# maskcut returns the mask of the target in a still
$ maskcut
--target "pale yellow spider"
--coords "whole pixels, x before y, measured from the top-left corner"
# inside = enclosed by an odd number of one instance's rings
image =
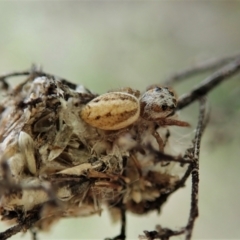
[[[159,122],[160,125],[167,125],[188,126],[189,124],[185,122],[173,119],[167,117],[171,116],[176,107],[177,103],[176,97],[173,92],[166,87],[155,87],[148,90],[139,97],[139,92],[128,88],[126,92],[119,91],[115,92],[109,92],[101,95],[95,98],[84,106],[80,113],[81,118],[87,123],[92,126],[100,129],[107,130],[118,130],[129,126],[135,123],[139,119],[144,119],[150,121]]]

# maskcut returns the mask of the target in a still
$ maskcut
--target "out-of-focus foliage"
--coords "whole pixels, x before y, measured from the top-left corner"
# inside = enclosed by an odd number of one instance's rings
[[[42,65],[46,71],[66,78],[74,82],[78,82],[98,93],[125,86],[144,90],[148,85],[160,82],[166,78],[169,74],[208,58],[219,57],[236,53],[240,50],[240,2],[234,1],[192,2],[188,1],[154,2],[50,2],[43,1],[29,2],[5,2],[0,2],[0,73],[29,68],[32,62]],[[209,100],[211,107],[211,121],[203,139],[200,163],[200,215],[196,223],[194,234],[194,239],[207,238],[240,238],[239,222],[240,218],[240,163],[239,159],[240,151],[239,145],[240,123],[240,86],[239,81],[240,75],[216,88],[210,95]],[[157,223],[170,227],[181,227],[186,223],[189,207],[190,194],[188,186],[174,195],[162,211],[160,217],[153,214],[139,218],[131,215],[128,219],[128,233],[129,239],[135,239],[142,230],[152,230]],[[102,217],[95,217],[62,221],[47,235],[40,234],[40,239],[80,239],[102,239],[108,236],[113,236],[120,230],[118,225],[113,226],[105,211]],[[202,81],[208,74],[204,74],[177,86],[176,89],[179,94],[189,91],[196,83]],[[196,104],[180,113],[195,124],[197,111],[197,105]],[[22,234],[18,234],[14,239],[19,239]],[[30,239],[28,235],[21,239]],[[1,223],[1,230],[6,227]]]

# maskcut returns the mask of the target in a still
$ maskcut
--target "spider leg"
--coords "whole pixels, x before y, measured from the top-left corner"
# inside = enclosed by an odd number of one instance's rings
[[[155,138],[158,144],[159,150],[159,152],[164,153],[164,149],[168,141],[168,139],[170,135],[170,132],[167,128],[167,131],[165,135],[165,139],[163,141],[163,139],[157,131],[156,131],[152,134]],[[170,164],[170,162],[168,161],[164,162],[166,161],[162,161],[161,164],[161,166],[166,166]]]
[[[159,147],[159,151],[163,152],[164,148],[164,141],[163,140],[157,131],[155,131],[152,135],[154,136],[157,142]]]
[[[130,157],[132,161],[133,161],[139,175],[139,178],[142,177],[142,171],[141,166],[137,158],[132,154],[131,153]]]
[[[157,142],[159,147],[159,151],[163,152],[164,148],[166,145],[170,136],[170,132],[167,128],[167,131],[165,135],[165,139],[163,140],[159,133],[156,131],[154,131],[152,135],[153,135]]]
[[[168,128],[167,131],[165,135],[165,139],[163,143],[163,147],[165,147],[168,142],[170,136],[170,132]]]
[[[173,126],[188,127],[190,126],[190,124],[184,121],[176,120],[178,119],[166,118],[159,118],[161,119],[157,119],[156,122],[161,126]]]

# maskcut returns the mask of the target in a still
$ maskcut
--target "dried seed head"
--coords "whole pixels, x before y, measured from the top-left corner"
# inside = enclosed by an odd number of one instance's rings
[[[158,204],[162,193],[171,190],[178,179],[172,169],[168,172],[169,166],[156,163],[156,156],[151,153],[151,149],[166,151],[165,147],[168,137],[160,131],[158,118],[164,118],[176,107],[176,100],[172,93],[166,88],[155,88],[148,91],[139,99],[140,95],[139,91],[126,88],[116,92],[109,92],[98,97],[81,86],[47,77],[30,77],[7,95],[6,99],[2,102],[3,110],[0,114],[0,151],[1,155],[0,162],[6,161],[8,165],[10,174],[19,190],[17,194],[4,194],[0,196],[0,214],[9,219],[13,219],[17,212],[19,216],[25,216],[27,211],[34,211],[38,206],[45,207],[41,213],[42,219],[35,226],[44,229],[61,216],[82,216],[100,212],[102,204],[113,205],[123,200],[127,210],[141,214],[156,209],[150,206]],[[59,213],[48,219],[48,200],[55,201]],[[98,129],[109,130],[116,130],[113,132],[102,131]],[[52,187],[44,187],[45,183]],[[1,208],[5,212],[1,214]],[[153,134],[156,130],[157,134]]]

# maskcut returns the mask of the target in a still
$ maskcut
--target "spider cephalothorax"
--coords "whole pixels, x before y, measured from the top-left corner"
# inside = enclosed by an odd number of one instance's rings
[[[149,90],[144,93],[140,99],[140,103],[141,111],[140,113],[141,117],[147,120],[155,120],[168,117],[173,111],[176,107],[177,101],[175,96],[173,92],[171,91],[166,87],[156,87],[154,88]]]

